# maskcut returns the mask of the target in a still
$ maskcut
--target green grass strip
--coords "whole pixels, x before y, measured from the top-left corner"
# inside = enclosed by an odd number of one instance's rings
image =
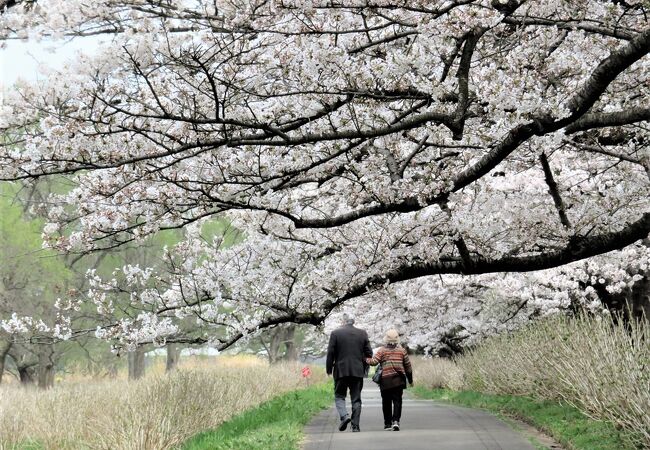
[[[331,384],[324,384],[297,391],[293,391],[277,397],[231,419],[215,429],[199,434],[184,444],[182,450],[239,450],[243,449],[252,450],[297,450],[303,436],[303,428],[316,413],[333,404],[333,392]]]
[[[568,449],[577,450],[631,450],[635,449],[625,442],[623,435],[610,423],[590,419],[578,410],[570,406],[546,401],[538,401],[525,397],[505,395],[495,395],[466,391],[454,391],[443,389],[430,389],[417,386],[411,391],[418,397],[457,404],[469,407],[485,409],[489,411],[522,420],[551,436]]]

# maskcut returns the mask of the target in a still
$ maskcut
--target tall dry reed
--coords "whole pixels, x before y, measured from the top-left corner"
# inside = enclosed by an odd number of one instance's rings
[[[576,407],[594,419],[608,421],[630,432],[630,438],[634,444],[650,449],[650,325],[645,321],[628,324],[617,323],[609,317],[556,317],[537,322],[517,332],[489,339],[456,361],[457,366],[464,373],[465,389],[504,394],[524,395],[538,398],[565,402]]]
[[[418,384],[431,389],[435,389],[442,388],[456,390],[462,390],[464,386],[463,371],[456,363],[449,359],[437,358],[413,358],[415,378]]]
[[[122,380],[87,382],[64,382],[47,391],[8,386],[0,389],[0,449],[19,448],[30,441],[48,449],[84,449],[161,450],[174,448],[197,433],[217,426],[232,416],[279,394],[322,379],[318,372],[310,382],[303,379],[298,365],[239,365],[219,364],[211,367],[198,367],[181,369],[171,374],[154,374],[136,382]]]

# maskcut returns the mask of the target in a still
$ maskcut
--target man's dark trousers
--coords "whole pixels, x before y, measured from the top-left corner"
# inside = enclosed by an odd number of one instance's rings
[[[342,421],[345,417],[346,413],[345,400],[349,388],[352,408],[351,421],[354,427],[358,427],[360,422],[361,408],[362,408],[361,393],[363,385],[363,378],[350,376],[346,377],[342,377],[335,380],[335,405]]]

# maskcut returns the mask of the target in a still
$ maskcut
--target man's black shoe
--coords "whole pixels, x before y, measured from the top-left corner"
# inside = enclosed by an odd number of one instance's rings
[[[360,432],[360,428],[358,426],[354,426],[353,424],[352,428],[352,432]]]
[[[351,422],[351,418],[347,417],[343,418],[345,419],[342,419],[338,427],[339,431],[343,431],[347,429],[348,424]]]

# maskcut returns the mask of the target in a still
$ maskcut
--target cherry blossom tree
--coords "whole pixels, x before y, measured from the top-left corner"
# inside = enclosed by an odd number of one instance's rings
[[[408,346],[427,353],[445,356],[456,354],[490,336],[515,330],[534,320],[556,314],[588,314],[621,316],[623,320],[646,319],[650,317],[648,279],[648,267],[650,248],[640,241],[624,249],[556,268],[536,272],[475,275],[471,276],[447,275],[443,277],[426,277],[407,283],[394,284],[368,295],[366,301],[345,305],[341,313],[355,314],[360,325],[368,331],[372,340],[379,345],[387,328],[397,328]],[[327,328],[338,322],[333,319]]]
[[[52,39],[99,34],[111,36],[94,57],[81,57],[39,84],[21,83],[2,105],[3,146],[0,154],[2,180],[26,180],[64,174],[76,183],[75,189],[56,200],[70,205],[52,209],[45,230],[50,246],[69,252],[87,252],[134,243],[160,230],[196,227],[209,217],[224,216],[247,235],[246,241],[225,251],[189,231],[187,240],[169,252],[170,271],[152,278],[145,268],[130,268],[114,281],[94,279],[93,302],[110,313],[110,294],[123,281],[135,291],[134,300],[154,305],[138,318],[105,324],[97,334],[132,341],[163,339],[176,334],[174,319],[193,315],[222,334],[192,338],[224,348],[256,330],[289,322],[319,324],[334,310],[352,300],[360,305],[393,284],[419,283],[423,277],[452,274],[472,275],[552,269],[630,246],[650,233],[649,72],[650,29],[646,1],[576,1],[454,0],[442,2],[389,0],[299,1],[104,0],[96,2],[41,0],[13,4],[0,18],[4,39],[31,37]],[[77,223],[75,231],[65,236],[57,232],[65,223]]]

